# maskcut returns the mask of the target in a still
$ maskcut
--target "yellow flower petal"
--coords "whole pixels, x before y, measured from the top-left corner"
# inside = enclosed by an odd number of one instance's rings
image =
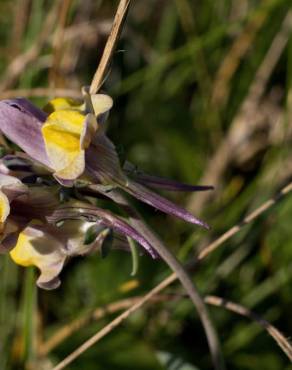
[[[70,110],[58,110],[49,115],[49,116],[45,124],[45,125],[49,124],[55,126],[59,128],[59,130],[62,130],[66,132],[71,132],[75,134],[79,134],[83,131],[82,130],[84,124],[85,116],[79,112],[78,111]]]
[[[7,218],[10,212],[10,208],[9,201],[6,195],[1,191],[0,192],[0,220],[1,230],[3,226],[3,224]]]
[[[75,152],[67,155],[67,158],[64,158],[64,162],[69,161],[68,165],[64,168],[56,171],[54,175],[60,178],[60,179],[69,180],[73,180],[77,178],[82,175],[83,172],[85,167],[85,154],[84,150],[80,150],[79,152]],[[64,152],[60,153],[60,155],[59,156],[57,151],[56,154],[56,160],[60,159]]]
[[[46,112],[50,114],[51,113],[55,111],[62,110],[68,110],[66,109],[73,110],[82,110],[82,104],[79,102],[72,99],[64,98],[55,98],[47,103],[43,109]]]
[[[55,172],[55,176],[65,180],[73,180],[80,176],[84,171],[85,165],[85,154],[84,150],[88,148],[94,136],[98,126],[96,116],[102,122],[105,117],[105,113],[109,111],[113,104],[112,100],[108,95],[100,94],[90,95],[86,89],[83,89],[85,103],[81,104],[73,100],[60,98],[54,99],[48,103],[44,110],[51,113],[42,128],[42,132],[48,157],[51,165]],[[85,112],[92,112],[85,116]]]
[[[23,232],[19,234],[18,240],[16,246],[10,251],[10,255],[13,261],[17,264],[25,267],[32,266],[36,266],[41,272],[37,282],[39,286],[44,287],[51,281],[55,279],[61,271],[67,256],[63,251],[61,243],[50,235],[40,230],[28,226]]]
[[[107,112],[111,109],[113,105],[113,101],[111,97],[107,95],[103,94],[90,94],[89,91],[89,87],[85,85],[82,89],[82,92],[84,100],[85,105],[84,107],[85,111],[94,113],[96,117],[102,115]]]
[[[46,150],[52,167],[55,171],[55,175],[67,179],[74,179],[81,175],[84,170],[84,152],[81,138],[84,136],[84,132],[87,123],[84,115],[77,111],[61,110],[52,113],[48,118],[42,128],[42,132],[45,143]]]
[[[103,94],[92,94],[91,97],[92,105],[94,109],[95,115],[98,116],[101,114],[105,113],[111,109],[113,105],[113,101],[111,97],[107,95]]]

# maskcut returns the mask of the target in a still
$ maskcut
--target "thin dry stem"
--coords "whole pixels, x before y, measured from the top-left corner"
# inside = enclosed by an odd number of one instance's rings
[[[57,330],[48,340],[41,344],[39,350],[39,354],[43,356],[48,354],[50,352],[66,339],[79,330],[93,321],[101,320],[103,318],[108,315],[110,315],[122,310],[127,309],[140,300],[141,298],[139,295],[138,297],[134,297],[123,299],[113,303],[111,303],[103,307],[99,307],[85,314],[66,325]],[[164,302],[177,297],[177,295],[160,295],[152,298],[150,302]]]
[[[51,370],[62,370],[102,338],[113,330],[125,320],[133,313],[175,281],[177,277],[176,273],[173,273],[165,279],[158,285],[145,295],[140,301],[136,303],[120,315],[98,332],[81,346],[74,351],[55,367]],[[236,234],[246,225],[250,223],[276,204],[279,200],[292,191],[292,182],[291,182],[286,186],[274,197],[265,202],[265,203],[247,216],[246,216],[244,220],[236,226],[233,227],[212,243],[199,254],[198,259],[201,260],[205,258],[214,251],[226,241]],[[285,348],[289,349],[289,354],[292,350],[290,344],[284,337],[280,340],[284,340]]]
[[[240,231],[242,227],[250,223],[270,208],[279,201],[282,197],[291,192],[292,188],[292,182],[291,182],[279,192],[276,196],[272,198],[267,201],[261,206],[244,218],[242,222],[234,226],[222,235],[217,239],[202,250],[196,259],[200,261],[207,257],[211,253],[215,250],[226,241]]]
[[[114,19],[112,28],[109,36],[101,59],[90,86],[90,94],[94,94],[98,92],[103,82],[114,51],[118,40],[122,30],[123,23],[125,19],[130,2],[130,0],[121,0],[120,2]]]
[[[267,331],[272,337],[287,356],[292,362],[292,348],[289,340],[285,338],[283,334],[275,327],[266,320],[262,318],[258,315],[243,306],[220,297],[214,296],[207,296],[204,301],[208,304],[214,305],[218,307],[222,307],[228,310],[255,321]]]
[[[45,343],[43,345],[40,352],[41,355],[45,355],[70,336],[93,321],[99,320],[110,314],[117,312],[123,309],[127,309],[141,300],[141,296],[124,299],[110,304],[104,307],[100,307],[76,320],[73,321],[60,329]],[[278,329],[266,320],[257,314],[243,306],[223,298],[216,296],[206,296],[204,299],[205,303],[211,305],[224,308],[256,322],[266,330],[276,342],[291,361],[292,359],[292,354],[290,342]],[[157,295],[151,298],[151,303],[163,302],[183,297],[180,295],[171,295]]]
[[[127,319],[130,315],[136,311],[161,291],[169,285],[168,279],[166,279],[138,301],[127,310],[120,315],[99,331],[92,337],[81,345],[78,349],[73,352],[55,367],[51,370],[61,370],[71,363],[88,349],[91,347],[106,335],[110,333],[114,329]],[[176,279],[176,274],[174,279]]]

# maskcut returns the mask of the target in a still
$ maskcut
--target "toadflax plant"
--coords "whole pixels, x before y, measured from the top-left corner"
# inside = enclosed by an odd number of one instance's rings
[[[83,102],[60,98],[51,101],[41,110],[25,99],[20,98],[0,101],[0,128],[3,135],[11,142],[0,161],[0,195],[1,251],[9,253],[15,263],[22,266],[35,266],[41,271],[36,284],[41,288],[48,289],[58,288],[60,282],[59,275],[69,258],[98,251],[110,244],[114,247],[127,249],[127,242],[135,241],[154,258],[162,257],[177,274],[197,308],[206,331],[214,362],[220,364],[217,338],[208,316],[205,306],[196,289],[182,266],[144,222],[129,202],[127,194],[166,213],[180,218],[193,224],[208,228],[207,224],[200,220],[184,209],[159,195],[152,189],[157,188],[173,191],[186,191],[209,190],[210,186],[193,186],[148,175],[136,169],[134,165],[127,162],[122,166],[114,145],[106,135],[105,122],[114,101],[106,94],[90,94],[87,88],[83,88]],[[100,197],[109,199],[123,209],[123,217],[97,206]]]
[[[10,251],[10,256],[17,264],[25,266],[34,265],[42,272],[36,284],[45,289],[56,288],[60,282],[58,276],[67,259],[75,255],[87,253],[100,248],[112,231],[124,237],[134,239],[155,259],[159,253],[140,231],[134,228],[124,219],[96,206],[97,202],[92,200],[98,195],[112,197],[110,193],[117,189],[122,189],[138,199],[163,211],[204,227],[208,226],[188,212],[152,191],[146,185],[173,190],[205,190],[211,188],[187,185],[143,174],[136,170],[128,162],[122,170],[114,145],[107,137],[104,129],[105,119],[112,104],[112,100],[109,96],[101,94],[90,95],[84,90],[85,102],[81,104],[75,101],[58,98],[50,101],[42,111],[23,98],[0,101],[0,125],[2,133],[25,152],[14,151],[2,157],[0,171],[2,242],[2,249]],[[86,236],[89,231],[93,240],[88,244]],[[122,237],[120,243],[125,244]]]

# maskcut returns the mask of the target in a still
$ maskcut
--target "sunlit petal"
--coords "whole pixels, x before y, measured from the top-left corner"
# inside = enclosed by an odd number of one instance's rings
[[[17,264],[25,267],[32,266],[36,266],[40,271],[40,275],[37,281],[38,286],[47,289],[56,288],[60,283],[57,277],[61,271],[67,257],[63,250],[61,243],[50,235],[36,228],[31,227],[27,227],[19,236],[15,247],[10,251],[10,255],[13,261]],[[55,282],[51,286],[49,282]]]
[[[83,173],[85,165],[84,156],[85,155],[81,138],[84,138],[86,129],[88,122],[82,114],[76,111],[54,111],[48,118],[42,129],[43,136],[45,143],[47,154],[49,158],[51,167],[55,170],[55,176],[65,179],[75,179]]]
[[[107,112],[111,109],[113,105],[113,101],[111,97],[107,95],[103,94],[93,94],[92,96],[91,94],[91,99],[94,111],[94,112],[97,117]]]

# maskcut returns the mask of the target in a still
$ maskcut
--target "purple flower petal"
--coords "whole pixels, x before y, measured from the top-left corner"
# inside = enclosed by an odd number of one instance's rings
[[[192,192],[199,191],[205,191],[214,189],[214,187],[212,186],[206,186],[192,185],[179,182],[172,180],[145,174],[135,174],[134,177],[135,181],[143,185],[146,185],[155,188],[163,190],[172,191]]]
[[[125,162],[123,169],[131,179],[132,178],[137,182],[143,185],[149,186],[153,188],[170,191],[183,191],[187,192],[202,191],[213,190],[214,188],[213,186],[209,186],[191,185],[179,182],[173,180],[147,174],[136,168],[133,164],[129,162]]]
[[[27,99],[18,99],[4,100],[0,102],[0,131],[9,139],[16,144],[31,157],[37,161],[49,167],[50,163],[46,153],[45,147],[41,131],[42,124],[46,118],[46,114],[31,104]]]
[[[130,180],[123,174],[120,168],[118,157],[116,153],[114,145],[103,135],[98,135],[93,145],[91,145],[86,154],[86,167],[89,173],[94,176],[96,180],[103,184],[112,184],[120,187],[138,199],[164,212],[178,217],[188,222],[202,226],[208,229],[208,225],[195,217],[187,211],[141,185]]]
[[[28,100],[23,98],[14,98],[16,99],[3,100],[2,102],[6,103],[12,107],[14,107],[24,113],[32,115],[34,117],[41,122],[44,123],[47,117],[46,113],[35,106]]]
[[[101,183],[123,182],[126,183],[126,177],[123,173],[120,164],[119,160],[114,144],[103,134],[98,134],[90,146],[86,151],[86,168],[90,174],[91,174]]]
[[[127,187],[123,187],[123,189],[135,197],[143,202],[160,210],[168,214],[170,214],[182,219],[190,223],[196,224],[201,226],[209,230],[209,226],[204,222],[200,220],[194,216],[186,210],[179,206],[155,193],[141,185],[130,180]]]
[[[57,222],[62,220],[71,219],[79,219],[83,217],[92,222],[97,221],[103,225],[108,227],[121,234],[130,237],[139,243],[153,258],[157,258],[157,254],[153,248],[145,238],[137,231],[125,221],[106,210],[95,207],[94,208],[86,207],[62,207],[57,210],[51,215],[46,218],[50,222]]]

